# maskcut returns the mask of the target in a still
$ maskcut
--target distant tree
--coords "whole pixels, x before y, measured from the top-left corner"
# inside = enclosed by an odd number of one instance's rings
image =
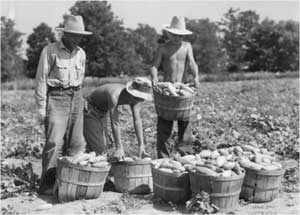
[[[249,66],[249,71],[259,71],[259,70],[276,72],[281,71],[298,71],[299,67],[299,23],[294,21],[281,21],[278,23],[272,20],[268,19],[264,19],[258,27],[255,30],[252,35],[251,39],[251,43],[248,44],[249,49],[247,50],[246,59],[251,62]]]
[[[223,46],[225,49],[228,57],[228,61],[227,70],[230,72],[237,72],[247,70],[249,62],[245,61],[245,55],[248,49],[247,45],[255,28],[259,23],[259,15],[254,12],[250,10],[241,12],[237,9],[230,8],[226,14],[225,14],[223,19],[218,23],[222,29],[223,35]]]
[[[143,63],[147,64],[145,65],[149,65],[153,62],[154,54],[156,50],[158,45],[157,41],[159,36],[155,29],[155,28],[152,27],[146,24],[138,24],[138,27],[134,30],[132,32],[136,53],[141,57]]]
[[[218,37],[219,30],[218,26],[214,23],[209,21],[209,19],[200,19],[196,20],[187,20],[187,29],[191,30],[194,34],[187,36],[187,40],[190,41],[193,47],[194,56],[197,64],[199,68],[199,72],[204,73],[217,73],[224,69],[224,55],[221,48],[221,43],[219,35]]]
[[[33,29],[33,33],[29,35],[28,40],[27,38],[27,43],[29,46],[27,49],[27,56],[28,58],[26,75],[30,78],[34,78],[35,77],[40,55],[44,47],[50,43],[56,41],[55,35],[52,31],[51,27],[50,27],[45,23],[41,23],[40,25]]]
[[[73,14],[82,16],[87,30],[93,32],[93,36],[84,37],[81,46],[87,53],[87,66],[86,75],[91,76],[96,76],[100,77],[107,76],[115,76],[121,74],[130,74],[130,75],[138,73],[143,69],[142,63],[135,51],[135,47],[129,30],[125,29],[122,22],[116,18],[111,10],[111,6],[105,1],[79,1],[69,10]]]
[[[15,25],[14,21],[3,16],[1,18],[1,82],[5,82],[11,80],[13,80],[17,75],[22,73],[23,71],[23,61],[19,55],[22,43],[21,37],[23,34],[15,29],[14,26]]]

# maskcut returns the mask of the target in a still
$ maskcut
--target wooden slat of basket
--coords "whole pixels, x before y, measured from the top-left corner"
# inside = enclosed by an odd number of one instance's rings
[[[165,110],[178,111],[182,111],[191,109],[193,106],[194,105],[188,106],[190,107],[185,107],[177,108],[173,107],[173,108],[165,106],[160,104],[157,104],[155,105],[161,109]]]
[[[76,199],[76,195],[77,185],[76,185],[69,183],[68,186],[68,192],[67,190],[68,195],[67,195],[71,201],[74,201]],[[71,180],[75,178],[76,179],[78,179],[79,175],[79,171],[77,169],[69,168],[69,176],[68,180]]]
[[[153,183],[155,186],[164,190],[173,191],[184,191],[184,189],[183,188],[179,188],[173,187],[163,186],[157,183]]]
[[[83,198],[86,196],[88,196],[87,193],[87,187],[90,186],[89,183],[90,176],[90,172],[86,171],[80,171],[78,178],[78,182],[80,183],[77,183],[78,185],[76,193],[76,198],[82,199]],[[86,185],[84,184],[81,183],[86,183]]]
[[[103,189],[105,183],[105,179],[107,175],[107,174],[105,175],[94,172],[91,172],[90,175],[90,183],[95,183],[97,182],[97,178],[101,177],[100,178],[99,181],[103,181],[103,184],[98,186],[90,186],[87,188],[87,192],[91,198],[95,198],[99,196]]]

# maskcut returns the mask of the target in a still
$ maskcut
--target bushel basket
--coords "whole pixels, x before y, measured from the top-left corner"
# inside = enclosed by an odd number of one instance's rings
[[[56,178],[58,189],[58,198],[59,202],[67,202],[76,200],[81,199],[94,199],[98,198],[103,190],[104,184],[110,168],[110,165],[104,168],[99,168],[83,166],[73,164],[63,159],[58,158],[57,161],[57,170],[56,174],[57,174]]]
[[[146,194],[151,192],[152,190],[152,179],[150,161],[146,161],[141,160],[137,161],[128,161],[112,163],[112,166],[111,171],[114,178],[114,182],[116,190],[116,191],[121,192],[126,192],[134,194]]]
[[[245,174],[228,177],[217,177],[209,176],[195,172],[190,172],[189,174],[191,186],[192,193],[199,193],[203,191],[207,192],[210,196],[210,201],[215,205],[220,208],[220,211],[224,212],[228,212],[236,209],[239,204],[239,197],[241,190],[242,184]]]
[[[176,120],[189,121],[195,95],[195,93],[190,96],[174,96],[161,94],[161,93],[154,89],[153,90],[154,100],[156,112],[158,116],[164,119],[169,120]]]
[[[284,169],[278,170],[266,171],[268,170],[253,170],[248,168],[244,168],[246,169],[246,175],[244,180],[240,197],[248,201],[256,203],[260,203],[269,202],[273,200],[278,196],[279,190],[284,172]]]
[[[190,195],[190,187],[188,174],[187,172],[182,174],[168,173],[158,170],[160,169],[155,169],[153,165],[152,166],[153,188],[154,195],[159,197],[165,201],[168,202],[183,203],[189,199]]]

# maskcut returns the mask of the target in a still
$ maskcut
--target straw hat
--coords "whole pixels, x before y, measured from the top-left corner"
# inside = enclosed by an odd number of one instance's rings
[[[84,30],[84,26],[82,16],[66,15],[64,17],[64,28],[56,28],[56,30],[58,30],[69,33],[84,35],[91,35],[92,33],[93,32],[86,31]]]
[[[174,34],[179,35],[188,35],[192,34],[192,32],[188,30],[186,30],[186,27],[184,17],[182,17],[174,16],[171,21],[171,24],[169,25],[163,25],[163,29]]]
[[[150,101],[152,100],[152,87],[151,82],[148,78],[142,77],[137,77],[132,81],[128,82],[126,85],[126,89],[128,93],[136,97],[141,98],[145,100]]]

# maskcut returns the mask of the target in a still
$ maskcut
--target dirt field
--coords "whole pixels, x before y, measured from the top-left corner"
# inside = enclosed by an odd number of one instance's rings
[[[279,79],[273,80],[230,82],[202,83],[195,102],[197,113],[201,115],[201,119],[193,122],[193,128],[197,133],[200,144],[230,145],[241,144],[254,140],[260,145],[275,152],[284,158],[293,160],[293,164],[285,175],[283,186],[277,199],[269,203],[259,204],[247,204],[241,202],[240,207],[229,214],[299,214],[299,168],[297,164],[299,160],[299,79]],[[186,213],[184,206],[178,206],[162,202],[151,194],[144,196],[133,196],[112,192],[103,192],[99,198],[94,200],[84,200],[61,204],[53,197],[37,196],[35,192],[39,180],[41,161],[41,153],[44,141],[43,128],[37,124],[33,95],[33,91],[1,91],[1,214],[95,214],[100,213],[145,214],[163,214]],[[143,103],[142,116],[147,150],[154,160],[156,156],[155,144],[156,138],[156,115],[153,103]],[[119,112],[123,113],[121,118],[122,132],[122,139],[127,156],[137,155],[137,143],[133,129],[131,115],[127,107],[122,107]],[[115,151],[110,141],[109,146],[109,153]],[[30,166],[24,166],[20,164],[30,160]],[[85,94],[89,93],[93,88],[85,88]]]

